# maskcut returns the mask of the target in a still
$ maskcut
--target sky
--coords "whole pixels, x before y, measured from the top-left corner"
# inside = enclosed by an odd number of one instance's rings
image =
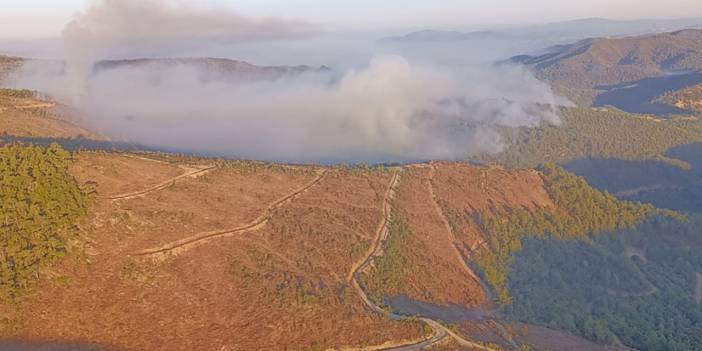
[[[456,29],[484,26],[502,26],[548,22],[590,17],[600,17],[616,19],[702,17],[702,1],[695,0],[527,0],[353,0],[165,0],[195,3],[201,6],[218,6],[234,9],[246,15],[290,18],[318,24],[325,28],[346,30],[423,28]],[[93,0],[2,0],[0,7],[0,38],[8,39],[46,38],[59,36],[65,24],[77,13],[88,6]]]

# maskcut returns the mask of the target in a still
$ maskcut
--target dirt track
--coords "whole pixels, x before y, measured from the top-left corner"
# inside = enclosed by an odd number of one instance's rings
[[[427,183],[428,190],[432,203],[444,226],[449,236],[449,238],[454,248],[457,260],[461,262],[461,265],[469,276],[476,281],[476,283],[482,286],[482,281],[467,264],[465,259],[459,250],[457,246],[459,243],[446,217],[437,200],[435,195],[433,182],[436,170],[436,167],[432,165],[430,169],[430,177]]]
[[[105,197],[105,199],[116,201],[128,200],[144,196],[153,192],[161,190],[173,185],[177,182],[186,178],[193,178],[201,176],[215,169],[217,166],[212,165],[210,166],[201,167],[189,166],[181,166],[185,171],[183,174],[165,181],[156,185],[143,190],[112,196]],[[161,162],[156,160],[150,160],[156,162]]]
[[[237,228],[197,234],[191,237],[172,242],[159,247],[145,250],[133,254],[133,256],[158,256],[175,255],[186,251],[194,247],[205,243],[210,240],[240,234],[257,230],[265,226],[270,219],[274,210],[287,203],[321,182],[328,171],[325,170],[320,172],[315,179],[301,188],[277,200],[266,208],[261,215],[248,224]]]
[[[360,281],[360,276],[365,270],[369,268],[375,258],[382,255],[384,251],[383,245],[387,240],[390,233],[390,225],[392,218],[392,209],[391,202],[394,197],[400,179],[399,170],[394,173],[383,200],[383,220],[379,226],[374,244],[366,257],[359,265],[355,266],[350,275],[351,283],[365,304],[374,312],[386,315],[387,312],[372,302],[364,290]],[[451,337],[462,346],[474,349],[488,351],[495,351],[494,349],[472,342],[463,338],[444,326],[440,322],[424,317],[418,319],[434,330],[433,336],[429,339],[400,346],[386,347],[387,348],[369,347],[364,350],[401,351],[417,351],[436,344],[449,336]]]

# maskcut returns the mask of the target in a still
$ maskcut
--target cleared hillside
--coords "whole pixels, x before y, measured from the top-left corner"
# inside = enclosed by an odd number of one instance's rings
[[[92,152],[74,154],[67,166],[79,186],[94,198],[89,214],[74,231],[73,242],[62,259],[41,268],[23,292],[1,305],[3,336],[14,339],[95,344],[129,350],[253,349],[264,350],[298,349],[309,350],[350,347],[370,349],[384,345],[414,344],[424,340],[452,340],[460,345],[476,345],[461,328],[450,330],[431,320],[409,318],[391,319],[384,313],[373,312],[353,283],[361,262],[372,262],[363,273],[364,288],[374,298],[402,295],[437,306],[455,305],[470,309],[490,306],[490,295],[474,267],[487,268],[472,258],[475,250],[502,234],[484,230],[475,220],[491,208],[547,210],[559,204],[548,190],[542,173],[448,163],[399,167],[302,167],[238,161],[222,161],[161,155]],[[484,327],[499,334],[501,330],[490,316]],[[389,222],[389,242],[377,239]],[[398,244],[398,228],[409,235]],[[398,268],[391,261],[398,258],[408,264]],[[383,278],[382,267],[388,267],[389,281]]]
[[[76,111],[55,102],[37,99],[33,91],[8,89],[0,89],[0,135],[7,135],[23,137],[77,138],[86,138],[98,140],[103,138],[80,125],[80,120]]]

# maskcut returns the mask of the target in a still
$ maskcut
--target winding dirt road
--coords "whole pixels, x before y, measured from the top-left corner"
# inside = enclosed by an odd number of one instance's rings
[[[311,188],[321,182],[328,171],[323,170],[310,182],[297,190],[277,200],[266,208],[261,215],[246,225],[232,229],[202,233],[190,237],[166,244],[162,246],[141,251],[132,255],[135,256],[160,256],[164,258],[170,255],[176,255],[191,249],[196,246],[201,245],[211,240],[226,237],[237,235],[257,230],[263,228],[268,222],[276,209],[291,201]]]
[[[361,279],[361,274],[369,268],[376,257],[383,255],[384,251],[383,245],[387,240],[390,233],[390,226],[392,218],[392,207],[391,202],[395,195],[400,179],[400,169],[394,173],[384,197],[382,206],[383,210],[383,219],[378,228],[375,240],[365,259],[355,266],[350,275],[350,282],[360,297],[371,311],[387,316],[387,312],[371,301],[363,287]],[[382,348],[374,347],[367,348],[367,350],[396,351],[418,351],[430,346],[434,345],[448,337],[453,338],[459,345],[477,350],[492,351],[497,351],[495,350],[465,339],[435,320],[423,317],[418,319],[432,328],[434,332],[431,338],[418,342],[410,343],[405,345]],[[398,318],[402,318],[407,316],[391,315],[391,317]]]
[[[154,186],[139,191],[123,194],[105,197],[103,198],[113,201],[123,201],[141,197],[157,191],[162,190],[173,185],[177,182],[186,178],[195,178],[208,173],[217,167],[215,164],[202,167],[198,166],[179,166],[185,170],[183,174],[160,183]],[[150,160],[156,162],[161,162],[156,160]]]

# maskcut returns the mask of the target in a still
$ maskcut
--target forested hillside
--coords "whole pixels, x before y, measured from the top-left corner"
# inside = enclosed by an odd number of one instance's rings
[[[29,286],[41,267],[64,255],[76,233],[78,220],[88,212],[89,198],[80,188],[68,171],[71,155],[56,144],[46,148],[13,144],[0,147],[0,227],[0,257],[0,301],[13,299],[25,288]]]
[[[582,158],[616,158],[629,160],[648,159],[661,159],[668,149],[675,146],[702,141],[702,122],[696,118],[656,119],[652,117],[631,114],[613,109],[569,108],[562,110],[562,126],[544,126],[533,129],[511,129],[503,131],[509,145],[504,152],[495,156],[485,156],[485,160],[494,161],[512,167],[532,168],[546,162],[563,163]]]
[[[514,62],[524,64],[532,68],[538,77],[556,85],[584,89],[591,89],[600,86],[610,86],[657,76],[672,71],[702,71],[702,30],[690,29],[668,33],[622,38],[600,38],[583,40],[574,44],[555,47],[547,53],[537,56],[520,56],[513,58]]]
[[[591,188],[582,178],[575,176],[555,165],[548,164],[542,169],[546,188],[555,203],[555,209],[540,209],[532,211],[521,209],[492,208],[480,214],[477,221],[488,238],[487,246],[476,253],[474,260],[502,303],[508,305],[511,301],[507,287],[507,273],[515,255],[522,247],[522,241],[528,237],[547,238],[559,240],[581,239],[592,233],[600,233],[620,229],[629,229],[656,211],[652,206],[629,202],[619,201],[611,195]]]
[[[702,218],[693,215],[688,222],[669,218],[654,218],[634,229],[593,237],[584,237],[580,240],[557,241],[537,239],[526,240],[522,251],[518,253],[509,275],[509,290],[514,303],[506,309],[510,316],[521,321],[569,331],[604,344],[622,343],[642,351],[685,350],[698,350],[702,342],[702,290],[702,238],[699,234]]]

